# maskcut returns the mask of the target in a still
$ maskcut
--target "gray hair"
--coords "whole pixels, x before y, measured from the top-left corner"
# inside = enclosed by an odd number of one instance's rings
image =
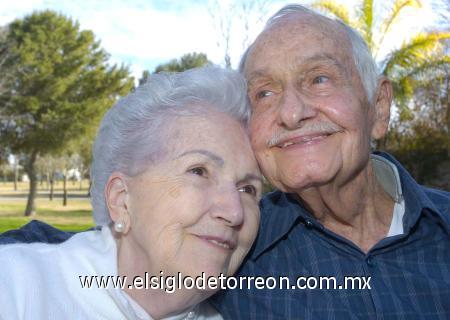
[[[263,31],[264,32],[281,19],[288,16],[301,13],[320,17],[337,23],[342,26],[351,44],[353,59],[367,96],[369,102],[373,103],[374,96],[377,89],[379,75],[378,74],[376,63],[372,56],[367,44],[358,31],[342,22],[340,19],[332,19],[321,14],[313,10],[307,8],[301,5],[291,4],[283,7],[271,17],[269,18]],[[244,71],[245,65],[249,52],[253,45],[252,43],[247,49],[241,59],[239,66],[239,70],[242,74]]]
[[[163,156],[167,142],[163,138],[167,128],[176,117],[185,116],[206,112],[202,109],[209,107],[228,114],[247,127],[250,115],[250,108],[248,104],[245,79],[237,72],[210,66],[177,73],[168,73],[151,75],[148,81],[127,96],[121,99],[107,112],[103,118],[93,146],[93,162],[91,168],[91,175],[92,183],[90,191],[96,225],[108,225],[111,221],[106,204],[104,192],[109,177],[115,170],[130,176],[134,176],[144,171],[149,165]]]

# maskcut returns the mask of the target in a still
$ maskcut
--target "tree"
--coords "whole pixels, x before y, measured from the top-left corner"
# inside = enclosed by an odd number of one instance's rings
[[[351,8],[357,15],[352,16],[348,7],[338,4],[334,1],[320,0],[312,5],[339,18],[344,22],[361,32],[380,67],[380,73],[388,77],[393,83],[396,104],[404,112],[409,111],[406,107],[414,93],[414,89],[419,86],[418,79],[429,70],[434,70],[436,66],[448,64],[449,56],[443,50],[443,44],[446,39],[450,39],[450,32],[437,30],[412,34],[409,40],[403,43],[400,48],[392,50],[382,61],[380,55],[380,49],[385,44],[385,40],[406,9],[411,7],[420,8],[422,4],[417,0],[396,0],[388,2],[390,8],[384,7],[386,16],[380,20],[376,19],[374,0],[361,0],[355,8]]]
[[[154,73],[162,72],[160,71],[169,72],[181,72],[190,69],[203,66],[211,62],[207,59],[207,55],[203,53],[199,53],[193,52],[195,53],[189,53],[184,55],[178,59],[173,59],[167,63],[157,66]]]
[[[38,155],[42,156],[63,150],[69,142],[79,138],[90,128],[97,125],[101,116],[112,105],[119,95],[125,95],[134,85],[127,68],[108,65],[108,54],[103,50],[91,31],[81,31],[78,23],[60,14],[50,11],[35,12],[22,19],[16,20],[9,25],[6,38],[0,47],[7,47],[0,58],[5,58],[2,70],[6,70],[12,75],[11,80],[4,83],[4,92],[0,94],[0,112],[7,120],[2,122],[0,128],[2,140],[0,144],[8,144],[13,153],[22,153],[25,159],[24,168],[30,179],[30,188],[25,215],[32,215],[35,210],[34,200],[37,186],[35,164]]]
[[[0,81],[0,95],[5,92],[5,83],[11,80],[11,74],[5,66],[5,62],[8,55],[8,43],[6,40],[8,29],[7,27],[0,27],[0,70],[1,74]],[[6,116],[0,107],[0,128],[7,123],[9,119]],[[5,157],[7,152],[6,146],[0,143],[0,157]]]
[[[193,52],[195,53],[189,53],[184,55],[178,59],[173,59],[166,63],[157,66],[154,73],[163,72],[181,72],[186,70],[203,66],[212,63],[207,59],[207,55],[203,53],[199,53]],[[139,80],[139,85],[144,84],[151,75],[150,71],[144,70],[140,79]]]
[[[427,81],[422,82],[415,90],[410,116],[406,119],[394,119],[391,129],[388,134],[387,149],[395,155],[414,175],[417,180],[421,183],[442,189],[450,190],[450,78],[450,67],[439,66],[432,70],[428,70]]]

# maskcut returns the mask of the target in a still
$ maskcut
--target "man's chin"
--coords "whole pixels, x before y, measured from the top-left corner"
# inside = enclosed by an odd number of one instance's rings
[[[323,186],[329,183],[330,179],[328,178],[320,172],[314,172],[310,174],[304,173],[300,175],[292,175],[283,177],[279,181],[272,183],[276,188],[283,192],[288,193],[294,193],[298,194],[309,191],[316,188]]]

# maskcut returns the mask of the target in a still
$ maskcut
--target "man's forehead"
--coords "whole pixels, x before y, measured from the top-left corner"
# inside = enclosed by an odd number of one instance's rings
[[[278,63],[286,63],[286,58],[289,60],[299,60],[303,58],[307,58],[311,56],[329,55],[337,57],[339,55],[345,60],[352,56],[351,49],[351,44],[342,26],[335,21],[329,19],[325,20],[321,16],[301,15],[294,15],[281,19],[266,29],[256,40],[248,52],[244,72],[249,77],[249,72],[258,73],[252,60],[256,57],[259,67],[263,64],[273,68]],[[262,55],[263,59],[257,58]],[[341,50],[341,54],[337,53]]]
[[[262,41],[266,42],[272,39],[282,39],[284,34],[300,39],[304,38],[304,37],[313,35],[317,38],[327,39],[328,38],[333,40],[337,38],[347,38],[343,26],[336,21],[323,16],[304,13],[295,13],[278,19],[265,29],[256,40],[255,44]]]

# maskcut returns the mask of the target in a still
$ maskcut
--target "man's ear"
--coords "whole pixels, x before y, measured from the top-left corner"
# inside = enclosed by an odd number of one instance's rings
[[[390,109],[392,101],[393,93],[391,82],[387,78],[383,77],[378,81],[378,89],[375,96],[375,101],[374,106],[375,110],[375,116],[371,134],[373,139],[380,139],[384,137],[387,132],[389,124],[390,116]]]
[[[105,190],[105,198],[107,207],[111,218],[113,222],[120,222],[124,224],[124,229],[123,233],[127,233],[130,227],[130,216],[128,208],[128,195],[127,182],[126,177],[121,173],[117,173],[115,172],[109,176]]]

